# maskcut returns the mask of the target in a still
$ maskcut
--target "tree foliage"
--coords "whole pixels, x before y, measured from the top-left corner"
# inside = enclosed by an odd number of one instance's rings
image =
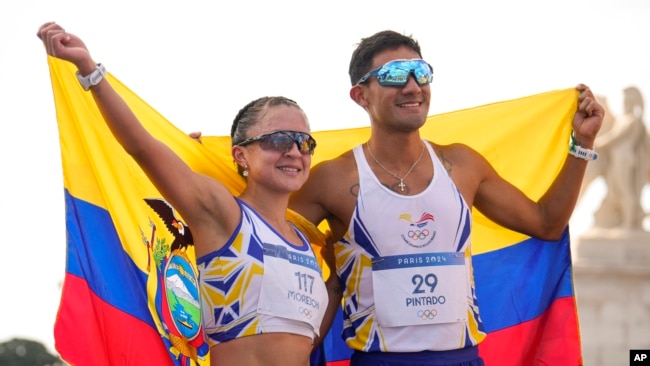
[[[6,342],[0,344],[0,365],[13,366],[62,366],[67,365],[57,356],[50,354],[44,345],[38,342],[30,340],[15,338]]]

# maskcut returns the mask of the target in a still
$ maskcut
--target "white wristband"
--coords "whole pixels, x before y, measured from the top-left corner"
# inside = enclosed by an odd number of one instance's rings
[[[100,83],[102,79],[104,79],[106,73],[106,69],[100,62],[96,68],[93,72],[86,76],[82,76],[79,71],[76,72],[76,76],[82,87],[87,92],[91,87],[96,85]]]
[[[569,149],[569,154],[575,157],[588,161],[596,160],[598,158],[598,154],[595,150],[584,148],[580,146],[575,144],[575,141],[572,134]]]

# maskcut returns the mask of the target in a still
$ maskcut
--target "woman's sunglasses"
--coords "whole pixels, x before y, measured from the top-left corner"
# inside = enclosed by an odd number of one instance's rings
[[[296,131],[277,131],[249,138],[235,145],[240,146],[245,146],[255,142],[260,142],[260,147],[264,150],[271,150],[286,153],[290,151],[295,143],[298,147],[298,150],[303,154],[308,154],[313,155],[316,147],[316,141],[310,134]]]
[[[374,76],[380,85],[385,86],[402,86],[406,85],[412,73],[415,80],[420,86],[431,83],[433,76],[433,70],[430,64],[421,59],[397,59],[389,62],[369,72],[359,79],[357,84],[361,84],[367,81]]]

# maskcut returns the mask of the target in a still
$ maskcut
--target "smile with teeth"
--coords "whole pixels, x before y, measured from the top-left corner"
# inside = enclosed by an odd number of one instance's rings
[[[420,103],[402,103],[404,104],[399,104],[400,107],[416,107],[420,105]]]
[[[279,167],[280,170],[290,172],[298,172],[299,170],[300,169],[288,167]]]

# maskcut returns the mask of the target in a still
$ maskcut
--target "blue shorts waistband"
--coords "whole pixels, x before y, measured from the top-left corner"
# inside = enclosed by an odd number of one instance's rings
[[[426,366],[483,366],[484,364],[478,353],[478,346],[452,350],[440,351],[402,352],[370,352],[354,351],[351,360],[351,366],[368,366],[372,365],[393,366],[411,365]]]

